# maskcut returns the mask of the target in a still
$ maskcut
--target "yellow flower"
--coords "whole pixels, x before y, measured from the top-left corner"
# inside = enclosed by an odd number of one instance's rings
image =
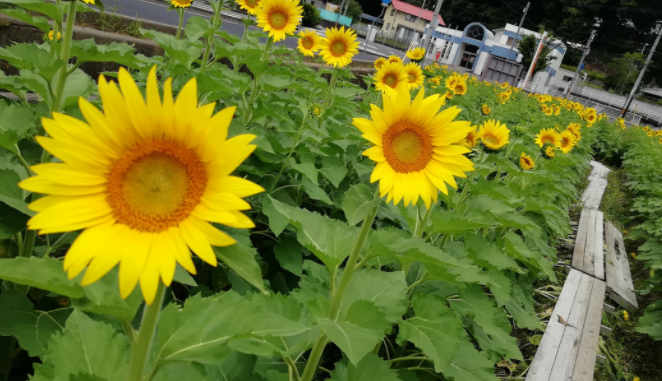
[[[625,321],[629,321],[629,316],[628,312],[624,310],[623,312],[623,316]]]
[[[655,136],[653,131],[648,131],[647,134],[647,136],[651,137]]]
[[[505,89],[509,87],[509,84],[506,82],[503,83],[499,86],[503,89]]]
[[[406,52],[406,56],[411,60],[415,62],[421,61],[425,56],[426,49],[419,47],[417,47]]]
[[[558,146],[556,146],[549,145],[544,148],[543,155],[545,158],[550,159],[554,157],[555,157],[555,151],[557,147]]]
[[[445,97],[450,100],[453,99],[453,93],[452,91],[448,91],[445,93]]]
[[[658,141],[659,144],[662,144],[662,139],[661,137]]]
[[[567,130],[572,131],[572,132],[579,131],[581,128],[581,124],[577,123],[571,123],[567,126]]]
[[[571,130],[571,132],[573,135],[575,139],[575,142],[579,142],[581,139],[581,135],[580,131],[576,131],[572,132]]]
[[[473,148],[476,144],[478,137],[477,130],[478,126],[472,126],[466,138],[461,142],[459,144],[468,148]]]
[[[95,0],[81,0],[84,2],[88,4],[95,4]]]
[[[522,153],[519,159],[519,163],[520,167],[524,170],[529,170],[533,168],[534,168],[535,164],[533,159],[528,155],[524,153]]]
[[[50,30],[52,31],[49,31],[48,35],[47,35],[49,40],[52,41],[53,41],[54,35],[54,30]],[[57,40],[60,40],[61,38],[61,34],[58,30],[57,35]]]
[[[497,151],[509,142],[509,130],[506,125],[492,119],[491,119],[482,123],[479,130],[478,135],[486,149]]]
[[[381,57],[380,57],[376,59],[374,63],[374,67],[377,69],[381,69],[384,64],[388,62],[387,61],[385,58]]]
[[[554,109],[553,107],[549,107],[547,108],[543,111],[545,115],[550,116],[554,113]]]
[[[424,76],[422,71],[419,66],[415,63],[410,63],[405,65],[404,69],[407,76],[407,80],[408,86],[410,90],[416,89],[422,86],[424,82]]]
[[[187,8],[191,6],[193,1],[194,0],[171,0],[171,5],[176,8]],[[82,0],[84,1],[86,0]]]
[[[299,4],[298,0],[261,0],[255,14],[258,27],[262,28],[266,32],[277,42],[285,39],[287,34],[293,34],[301,21],[303,8]]]
[[[635,377],[634,376],[633,381],[640,381],[640,378],[639,377]]]
[[[409,90],[404,89],[390,96],[384,96],[384,110],[372,105],[371,120],[356,118],[352,122],[374,146],[362,153],[377,163],[371,175],[371,182],[379,181],[380,197],[388,196],[387,202],[393,201],[397,205],[403,198],[405,206],[416,203],[420,197],[429,209],[432,199],[436,202],[438,189],[447,195],[447,184],[457,189],[454,177],[466,177],[465,172],[473,171],[473,163],[463,155],[471,150],[458,144],[465,138],[470,130],[470,122],[454,120],[461,110],[455,106],[438,113],[445,100],[438,95],[433,95],[424,99],[424,89],[420,90],[412,102]]]
[[[119,263],[119,280],[121,297],[126,298],[139,282],[146,302],[152,304],[161,277],[164,284],[171,285],[177,262],[190,273],[196,273],[189,248],[204,261],[214,266],[218,263],[211,246],[227,246],[235,243],[234,239],[212,226],[208,221],[236,228],[253,228],[253,222],[240,211],[250,209],[250,205],[241,199],[264,191],[261,187],[247,180],[229,175],[257,148],[250,143],[256,135],[244,134],[227,140],[228,129],[236,107],[228,107],[212,116],[215,103],[198,107],[196,79],[190,79],[174,101],[170,78],[163,85],[164,93],[161,101],[154,66],[148,75],[145,100],[127,70],[119,69],[119,87],[100,76],[99,88],[104,114],[82,97],[79,101],[80,110],[88,123],[60,113],[53,113],[53,119],[43,118],[42,123],[49,137],[37,137],[38,143],[62,162],[38,164],[31,168],[37,175],[19,183],[23,189],[47,195],[29,204],[29,208],[39,213],[29,220],[28,227],[42,234],[59,233],[83,229],[64,258],[64,268],[71,280],[87,267],[81,285],[94,283]]]
[[[441,85],[440,84],[441,77],[433,77],[428,80],[429,82],[435,84],[437,86]]]
[[[547,129],[542,129],[538,135],[536,135],[535,143],[542,148],[545,144],[549,144],[558,146],[560,139],[558,132],[551,128]]]
[[[488,106],[487,104],[483,104],[481,110],[484,115],[486,115],[490,114],[491,110]]]
[[[248,13],[252,15],[256,15],[259,8],[260,2],[262,0],[236,0],[237,4],[240,5],[240,8],[246,10],[247,12]],[[187,1],[185,0],[179,0],[182,1]]]
[[[353,56],[358,53],[359,42],[356,41],[356,35],[352,29],[341,27],[340,29],[336,28],[326,28],[326,37],[322,42],[320,54],[325,62],[336,67],[343,67],[347,65],[351,62]]]
[[[375,73],[375,88],[383,93],[386,93],[392,91],[398,91],[404,88],[409,88],[408,77],[404,67],[401,63],[386,63],[382,68]]]
[[[461,76],[456,73],[453,73],[452,75],[446,78],[445,82],[445,86],[449,91],[453,91],[457,83],[464,82],[464,80]]]
[[[633,259],[637,257],[638,256],[634,253],[631,253],[631,255]]]
[[[565,130],[559,134],[559,142],[557,146],[561,149],[561,151],[565,154],[569,153],[573,148],[576,143],[574,135],[569,131]]]
[[[453,93],[456,95],[462,95],[466,94],[467,90],[466,82],[462,81],[455,84],[455,86],[453,90]]]
[[[403,62],[401,58],[395,55],[391,55],[390,57],[389,55],[388,62],[391,63],[403,63]]]
[[[320,45],[322,40],[317,34],[314,30],[309,30],[305,31],[301,31],[299,34],[298,45],[298,49],[303,55],[308,56],[314,56],[314,53],[320,49]]]

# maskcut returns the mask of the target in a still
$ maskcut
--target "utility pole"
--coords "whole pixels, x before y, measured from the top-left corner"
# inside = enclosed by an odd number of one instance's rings
[[[438,24],[439,12],[443,2],[443,0],[438,0],[433,13],[432,19],[428,27],[428,29],[422,41],[421,46],[422,47],[427,50],[427,46],[427,44],[431,37],[432,33],[436,28]],[[424,56],[423,61],[426,60]]]
[[[508,59],[510,59],[510,56],[513,50],[515,44],[520,34],[521,28],[528,12],[530,4],[530,2],[527,2],[527,4],[524,10],[524,13],[519,23],[516,35],[512,42],[509,50]]]
[[[597,29],[600,25],[600,22],[596,20],[596,22],[593,26],[590,37],[582,55],[582,56],[574,74],[572,81],[571,81],[567,90],[563,97],[567,99],[572,91],[573,87],[583,63],[585,58],[589,54],[590,46],[595,36]]]
[[[415,31],[417,30],[418,24],[419,21],[421,16],[425,9],[425,7],[424,9],[427,0],[424,0],[422,6],[421,10],[415,21],[414,26]],[[411,44],[414,38],[414,33],[412,33],[411,37],[407,45],[408,46]]]
[[[625,117],[624,116],[629,108],[632,101],[640,83],[644,75],[651,60],[653,54],[659,42],[662,35],[662,21],[657,21],[656,26],[656,30],[657,36],[653,44],[645,62],[629,95],[627,99],[621,112],[621,117]]]
[[[539,56],[542,51],[547,36],[547,32],[545,31],[544,31],[541,37],[540,43],[538,45],[526,76],[523,82],[522,83],[522,89],[524,89],[529,80],[530,76],[531,78],[534,70]]]

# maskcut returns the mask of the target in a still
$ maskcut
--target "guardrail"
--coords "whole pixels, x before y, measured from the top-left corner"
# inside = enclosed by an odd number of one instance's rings
[[[622,107],[626,100],[626,97],[611,94],[607,92],[584,86],[585,87],[574,87],[572,90],[572,94],[576,94],[577,96],[586,98],[589,101],[596,101],[609,107],[618,110],[619,115]],[[662,114],[652,111],[646,108],[652,108],[657,106],[640,103],[642,102],[633,101],[632,105],[630,107],[631,112],[639,115],[644,119],[656,122],[660,125],[662,125]]]
[[[568,97],[569,100],[580,103],[587,107],[595,108],[598,113],[604,113],[611,119],[616,119],[621,117],[621,109],[613,107],[597,101],[594,97],[592,100],[571,94]],[[625,124],[636,125],[640,124],[642,117],[639,113],[627,112],[624,117]],[[564,95],[561,91],[548,89],[547,94],[554,96],[564,97]]]

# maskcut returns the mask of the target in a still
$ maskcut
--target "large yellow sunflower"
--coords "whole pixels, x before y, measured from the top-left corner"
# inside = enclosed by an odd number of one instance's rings
[[[79,102],[80,110],[88,123],[63,114],[53,113],[53,119],[42,118],[42,123],[50,137],[37,137],[37,142],[62,162],[38,164],[31,168],[37,175],[21,182],[22,189],[47,195],[28,205],[37,214],[29,220],[28,227],[42,234],[59,233],[84,229],[66,254],[63,267],[71,279],[87,268],[81,284],[88,285],[98,280],[119,263],[120,292],[123,298],[129,296],[139,280],[146,303],[152,304],[160,279],[170,286],[177,262],[192,274],[196,272],[189,249],[210,265],[217,265],[217,260],[211,246],[230,246],[236,241],[209,223],[213,222],[236,228],[253,228],[253,222],[239,211],[251,208],[242,198],[264,191],[261,187],[247,180],[229,175],[253,152],[256,146],[249,144],[256,136],[247,134],[227,139],[228,129],[236,107],[228,107],[212,116],[214,103],[198,107],[196,79],[192,79],[184,86],[175,101],[172,96],[171,79],[165,81],[162,101],[159,93],[155,67],[148,76],[145,100],[127,70],[120,68],[119,73],[119,87],[100,76],[99,88],[104,114],[83,98]]]
[[[314,56],[314,53],[320,49],[320,45],[322,40],[320,36],[313,30],[309,30],[305,31],[301,31],[299,34],[298,45],[298,49],[303,55],[308,56]]]
[[[454,177],[466,177],[465,172],[473,171],[473,163],[463,155],[471,150],[458,145],[467,135],[470,130],[470,122],[454,120],[461,110],[455,106],[438,113],[444,101],[438,94],[424,98],[424,89],[420,90],[413,101],[408,90],[404,89],[390,96],[384,96],[384,110],[372,104],[371,119],[354,118],[353,123],[374,146],[363,153],[378,164],[371,174],[371,182],[380,181],[380,197],[388,196],[387,202],[393,200],[396,205],[404,198],[405,205],[414,204],[421,198],[429,209],[432,199],[436,202],[438,189],[447,195],[447,184],[457,189]]]
[[[258,8],[255,13],[258,27],[262,28],[266,32],[273,38],[275,42],[285,39],[287,34],[293,34],[301,21],[303,9],[297,0],[261,0]]]
[[[453,89],[453,93],[456,95],[462,95],[466,94],[467,90],[467,86],[465,81],[461,81],[457,83],[456,83]]]
[[[484,115],[488,115],[491,111],[487,104],[483,104],[481,110],[483,114]]]
[[[479,137],[487,149],[495,151],[500,149],[509,142],[509,130],[506,125],[492,119],[491,119],[481,124],[478,134]]]
[[[348,28],[341,27],[340,29],[336,28],[326,28],[326,37],[322,42],[320,54],[325,62],[336,67],[343,67],[347,65],[351,62],[353,56],[358,53],[358,49],[359,43],[356,39],[356,35],[354,31]]]
[[[528,155],[524,153],[522,153],[519,159],[519,163],[520,167],[524,170],[530,170],[530,169],[534,168],[535,164],[534,160]]]
[[[542,129],[538,135],[536,135],[535,143],[542,148],[545,144],[549,144],[553,145],[558,146],[560,139],[559,133],[551,127],[547,129]]]
[[[556,146],[549,145],[545,147],[543,151],[543,157],[545,157],[547,159],[551,159],[555,157],[555,151],[557,147],[558,146]]]
[[[240,5],[240,8],[246,10],[249,14],[253,15],[257,14],[257,11],[259,7],[260,3],[261,0],[236,0],[236,4]]]
[[[424,77],[423,72],[419,66],[415,63],[410,63],[405,65],[404,69],[407,77],[407,82],[410,90],[418,88],[423,85],[424,81]]]
[[[406,56],[411,60],[415,62],[418,62],[422,60],[425,56],[425,49],[421,47],[417,47],[406,52]]]
[[[567,129],[573,132],[575,131],[579,131],[581,128],[581,124],[577,123],[570,123],[567,127]]]
[[[408,76],[404,66],[399,63],[386,63],[382,68],[375,73],[375,88],[385,93],[392,91],[398,91],[404,88],[409,89]]]
[[[566,154],[570,152],[573,148],[576,143],[575,138],[575,136],[569,131],[565,130],[559,134],[559,142],[558,146],[564,154]]]
[[[388,57],[388,62],[391,63],[397,62],[398,63],[403,63],[402,59],[399,57],[395,55],[392,55]]]
[[[374,63],[374,67],[377,69],[381,69],[384,64],[388,62],[387,61],[384,57],[380,57],[376,59]]]
[[[193,1],[194,0],[171,0],[171,5],[176,8],[187,8],[191,6]]]

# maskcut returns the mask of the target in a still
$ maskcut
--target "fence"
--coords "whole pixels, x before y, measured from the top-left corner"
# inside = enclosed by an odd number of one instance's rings
[[[337,13],[331,12],[324,9],[318,8],[320,15],[321,18],[325,20],[333,22],[337,22],[348,27],[350,27],[352,23],[352,19],[349,17],[340,15]]]
[[[568,97],[569,100],[580,103],[587,107],[595,108],[598,113],[604,113],[611,119],[620,118],[621,109],[613,107],[597,101],[595,99],[591,100],[586,98],[570,94]],[[636,114],[631,112],[627,112],[624,117],[625,123],[631,125],[638,125],[641,123],[642,115]],[[562,97],[565,95],[560,91],[547,88],[546,94]]]

